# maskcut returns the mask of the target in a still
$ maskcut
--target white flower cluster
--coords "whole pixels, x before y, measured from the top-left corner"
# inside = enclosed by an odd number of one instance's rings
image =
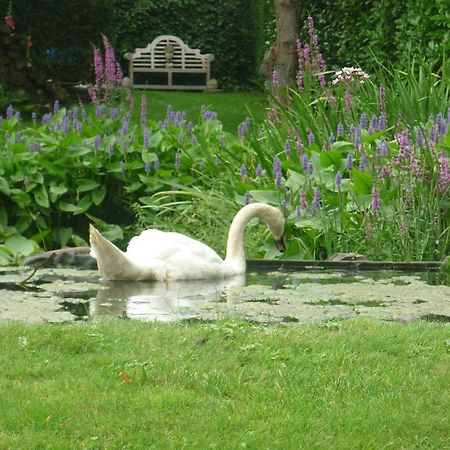
[[[345,67],[335,73],[334,78],[332,82],[333,85],[344,84],[363,84],[365,80],[369,78],[369,75],[359,68],[351,67]]]

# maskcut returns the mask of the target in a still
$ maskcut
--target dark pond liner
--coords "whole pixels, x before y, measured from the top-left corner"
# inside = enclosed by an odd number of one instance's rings
[[[374,261],[331,261],[309,260],[247,260],[247,268],[256,270],[261,269],[273,271],[278,270],[301,271],[324,269],[338,269],[364,271],[376,271],[385,270],[389,271],[416,272],[439,272],[441,267],[441,262],[437,261],[394,262]]]

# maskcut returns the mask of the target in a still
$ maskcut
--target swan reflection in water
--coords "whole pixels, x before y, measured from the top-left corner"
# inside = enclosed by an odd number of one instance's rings
[[[150,321],[170,321],[197,316],[198,306],[208,303],[222,301],[227,296],[227,292],[233,288],[245,286],[246,279],[245,275],[239,275],[224,279],[194,280],[179,280],[155,282],[135,282],[106,281],[101,283],[95,300],[91,304],[91,316],[123,316]]]

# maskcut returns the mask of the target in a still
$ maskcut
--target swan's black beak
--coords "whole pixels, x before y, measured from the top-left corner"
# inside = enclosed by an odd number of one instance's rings
[[[286,249],[285,243],[282,235],[281,238],[276,241],[277,248],[280,252],[284,252]]]

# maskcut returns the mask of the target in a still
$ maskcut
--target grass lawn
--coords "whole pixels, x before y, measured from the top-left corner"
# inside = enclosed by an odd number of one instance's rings
[[[236,134],[238,125],[242,123],[248,115],[252,116],[256,122],[260,122],[266,116],[267,98],[266,94],[259,92],[198,92],[176,91],[133,90],[134,102],[133,120],[140,121],[140,105],[141,97],[144,93],[147,98],[147,103],[148,117],[154,120],[163,120],[166,116],[167,106],[171,105],[174,110],[186,111],[188,119],[195,123],[199,120],[202,105],[218,113],[218,117],[224,126],[224,130]]]
[[[226,449],[386,449],[449,449],[450,373],[450,327],[444,324],[416,323],[408,324],[378,323],[360,320],[309,326],[266,326],[232,322],[176,324],[142,323],[128,319],[59,325],[29,325],[14,323],[0,325],[0,362],[2,369],[0,380],[0,448],[23,449],[63,449],[76,448],[99,449],[205,449],[209,448]]]

